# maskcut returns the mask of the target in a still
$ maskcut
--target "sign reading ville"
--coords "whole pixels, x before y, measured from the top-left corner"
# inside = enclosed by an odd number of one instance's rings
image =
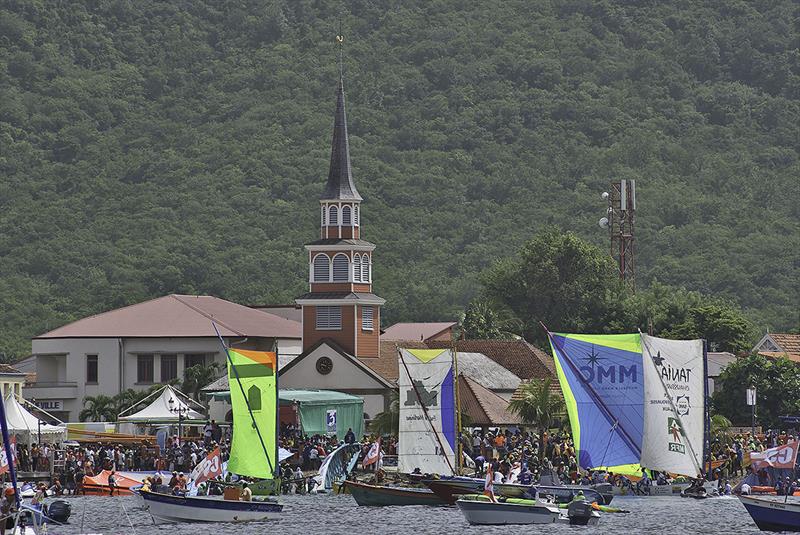
[[[47,411],[59,411],[63,410],[63,400],[37,400],[33,403],[38,407]]]

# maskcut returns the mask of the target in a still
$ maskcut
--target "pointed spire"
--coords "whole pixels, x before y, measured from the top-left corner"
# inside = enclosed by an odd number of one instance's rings
[[[329,175],[325,190],[321,198],[323,200],[362,200],[355,186],[353,179],[349,151],[349,143],[347,129],[343,83],[343,79],[340,75],[337,93],[337,102],[334,125]]]

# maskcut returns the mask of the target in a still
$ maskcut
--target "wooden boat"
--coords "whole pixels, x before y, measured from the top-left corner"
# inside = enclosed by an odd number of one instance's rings
[[[347,480],[343,484],[360,506],[390,506],[413,505],[444,505],[447,503],[429,489],[423,488],[411,488],[373,485]]]
[[[523,498],[536,492],[553,496],[558,502],[570,502],[578,492],[582,491],[588,500],[596,502],[601,505],[609,505],[612,499],[611,493],[600,492],[590,487],[572,486],[561,486],[505,484],[496,483],[493,490],[497,496],[503,496],[513,498]],[[459,497],[463,495],[481,493],[484,488],[484,480],[476,478],[458,477],[434,479],[423,479],[423,483],[443,500],[450,504],[455,504]]]
[[[760,530],[765,531],[787,531],[800,532],[800,503],[796,500],[785,502],[783,497],[770,498],[766,497],[739,496],[740,500]]]
[[[143,498],[151,515],[157,520],[164,522],[232,522],[265,520],[276,517],[282,510],[283,506],[275,502],[269,501],[250,501],[228,500],[218,496],[184,497],[139,490],[138,494]]]

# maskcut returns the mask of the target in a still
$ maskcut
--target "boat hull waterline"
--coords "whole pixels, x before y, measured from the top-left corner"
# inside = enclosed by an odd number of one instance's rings
[[[276,518],[281,513],[283,506],[274,502],[225,500],[220,497],[187,497],[175,496],[143,491],[138,494],[143,498],[148,511],[154,518],[167,522],[242,522],[266,520]]]
[[[760,530],[765,531],[789,531],[800,532],[800,502],[794,500],[784,503],[784,498],[769,499],[746,496],[739,496],[740,500]]]
[[[429,489],[418,489],[372,485],[346,480],[344,486],[353,497],[359,506],[393,506],[416,505],[446,505],[444,501]]]
[[[503,484],[495,483],[494,488],[495,495],[516,498],[523,498],[538,491],[542,495],[546,494],[553,495],[559,502],[569,502],[577,495],[578,491],[582,491],[588,500],[597,502],[602,505],[609,505],[613,496],[609,493],[602,493],[594,489],[586,487],[564,486],[542,486],[538,485],[528,486],[516,484]],[[450,504],[455,504],[459,496],[484,492],[484,481],[476,478],[451,478],[449,479],[441,479],[423,480],[424,484],[445,501]]]
[[[515,525],[548,524],[567,521],[569,520],[560,520],[563,516],[558,507],[542,504],[527,505],[523,504],[497,503],[465,499],[460,499],[455,502],[470,525],[502,525],[511,524]]]

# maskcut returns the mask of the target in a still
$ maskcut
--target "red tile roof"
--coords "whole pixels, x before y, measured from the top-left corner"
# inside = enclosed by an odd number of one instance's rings
[[[767,357],[772,358],[786,358],[791,361],[796,363],[800,363],[800,354],[796,353],[776,352],[765,351],[761,351],[757,354]]]
[[[12,374],[25,375],[25,373],[18,370],[10,365],[6,364],[0,364],[0,374]]]
[[[461,340],[456,342],[457,351],[480,353],[484,354],[522,379],[541,379],[547,377],[555,379],[556,375],[554,362],[551,355],[523,340]],[[451,342],[437,341],[428,341],[427,346],[432,349],[442,349],[451,347]]]
[[[380,355],[376,358],[360,358],[359,360],[389,382],[396,383],[399,376],[399,369],[397,348],[400,347],[410,349],[428,349],[427,345],[423,342],[419,341],[391,341],[382,339],[380,343]]]
[[[456,325],[456,322],[431,322],[427,323],[397,323],[385,329],[381,337],[386,340],[401,340],[405,341],[410,340],[427,340],[440,334]]]
[[[212,319],[217,325],[222,336],[274,337],[301,339],[302,324],[275,315],[211,296],[194,296],[173,294],[85,318],[58,328],[36,337],[40,339],[57,338],[138,337],[216,337],[212,324]]]
[[[459,375],[459,396],[461,412],[469,418],[469,426],[497,426],[518,425],[522,423],[518,415],[508,411],[508,402],[493,392],[487,389],[469,377]]]
[[[784,352],[791,354],[800,355],[800,334],[782,333],[770,333],[769,336]]]

